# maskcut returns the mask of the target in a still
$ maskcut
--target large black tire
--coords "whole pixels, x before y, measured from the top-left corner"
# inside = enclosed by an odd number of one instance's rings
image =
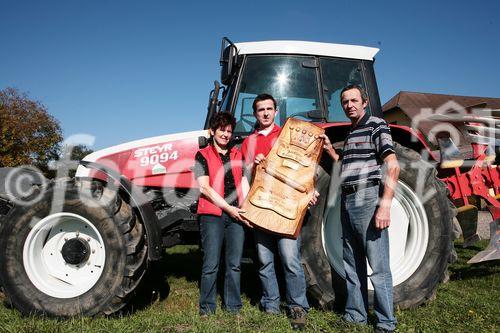
[[[146,272],[147,252],[144,228],[129,204],[120,198],[116,191],[104,188],[97,182],[71,180],[53,183],[36,191],[27,201],[38,198],[35,202],[28,206],[17,203],[5,218],[0,231],[0,281],[9,302],[23,314],[41,314],[57,317],[67,317],[79,315],[89,316],[114,313],[123,308]]]
[[[341,287],[344,282],[338,283],[334,282],[336,275],[324,250],[323,245],[323,227],[324,215],[328,201],[329,188],[331,176],[320,166],[317,168],[316,189],[320,194],[317,204],[311,207],[301,230],[301,258],[306,279],[307,286],[308,300],[315,306],[325,309],[332,309],[339,304],[336,297],[334,286]]]
[[[395,144],[396,153],[401,167],[398,189],[394,200],[403,207],[405,212],[414,214],[408,225],[403,256],[397,268],[403,267],[401,274],[393,272],[394,280],[394,305],[402,309],[415,307],[434,297],[438,285],[447,275],[447,269],[452,248],[452,232],[455,210],[448,198],[448,191],[443,182],[437,179],[435,167],[422,160],[419,154],[398,144]],[[310,218],[304,225],[302,233],[302,258],[306,273],[310,300],[322,307],[331,307],[333,303],[337,309],[341,310],[345,304],[345,286],[344,273],[337,267],[342,266],[341,255],[334,255],[334,247],[342,242],[341,235],[331,235],[331,231],[340,229],[331,227],[330,223],[339,223],[339,200],[332,199],[332,192],[338,192],[338,182],[332,181],[326,172],[320,170],[317,184],[320,192],[320,203],[311,210]],[[373,292],[370,290],[370,302],[373,303]],[[392,215],[393,225],[397,222]],[[328,190],[330,183],[335,183]],[[326,204],[330,199],[330,207]],[[327,214],[334,214],[333,218]]]
[[[7,200],[0,197],[0,225],[1,223],[2,219],[6,214],[7,216],[8,211],[11,209],[11,205],[10,204]]]

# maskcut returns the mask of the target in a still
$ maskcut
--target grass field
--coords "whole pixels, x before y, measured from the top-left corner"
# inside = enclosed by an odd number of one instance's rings
[[[25,332],[217,332],[290,332],[289,323],[285,315],[273,316],[260,313],[256,305],[259,298],[260,288],[254,265],[248,264],[243,265],[242,288],[244,303],[241,317],[237,317],[221,311],[207,320],[201,321],[198,315],[198,284],[201,261],[200,253],[196,247],[180,246],[169,250],[161,264],[166,270],[148,278],[148,283],[140,291],[134,302],[131,315],[106,318],[76,318],[69,320],[56,320],[38,317],[23,317],[15,309],[9,308],[1,294],[0,299],[4,301],[0,306],[0,332],[20,333]],[[399,322],[398,332],[500,332],[500,266],[497,261],[475,265],[467,265],[466,261],[476,253],[479,248],[464,250],[457,244],[459,261],[450,267],[450,281],[439,286],[436,300],[413,310],[397,311],[396,315]],[[307,332],[372,332],[372,326],[359,327],[343,324],[338,313],[312,309],[308,315]],[[487,242],[481,242],[480,247],[484,247]]]

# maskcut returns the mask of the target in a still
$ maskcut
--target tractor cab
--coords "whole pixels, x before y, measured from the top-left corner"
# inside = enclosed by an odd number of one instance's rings
[[[238,121],[234,133],[243,136],[253,131],[255,124],[252,107],[253,100],[258,94],[265,93],[271,94],[276,99],[278,113],[276,119],[277,125],[283,125],[286,119],[290,117],[321,123],[336,122],[349,122],[341,107],[340,100],[340,92],[346,85],[355,84],[365,87],[369,96],[368,112],[381,116],[381,107],[373,68],[374,58],[379,49],[368,47],[311,42],[289,41],[275,41],[240,43],[234,44],[224,37],[221,50],[221,80],[225,87],[222,92],[221,100],[218,104],[218,110],[232,113]],[[214,107],[208,114],[206,126],[212,113],[216,111]]]

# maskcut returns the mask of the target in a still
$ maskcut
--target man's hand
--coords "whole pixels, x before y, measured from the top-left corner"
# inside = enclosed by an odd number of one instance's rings
[[[266,156],[261,153],[257,155],[256,154],[254,162],[255,164],[259,164],[266,159]]]
[[[313,193],[309,202],[309,206],[313,206],[317,204],[318,199],[319,195],[320,195],[318,191],[314,190],[314,193]]]
[[[319,136],[322,138],[323,138],[324,142],[323,148],[330,156],[333,160],[337,161],[341,158],[340,157],[336,152],[331,142],[326,134],[323,134]]]
[[[375,225],[377,229],[381,230],[389,227],[390,223],[390,209],[392,200],[394,195],[394,191],[397,184],[397,180],[399,175],[400,169],[397,159],[396,154],[388,154],[384,159],[384,163],[386,164],[387,168],[385,180],[384,192],[379,202],[379,207],[375,215]]]
[[[375,227],[380,230],[382,230],[389,227],[390,225],[390,206],[382,205],[384,206],[379,206],[375,215]]]

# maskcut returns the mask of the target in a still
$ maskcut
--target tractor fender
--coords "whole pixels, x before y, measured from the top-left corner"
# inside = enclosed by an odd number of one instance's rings
[[[433,161],[438,161],[437,155],[431,149],[425,138],[421,132],[410,127],[401,125],[389,124],[391,131],[393,141],[397,142],[402,145],[419,153],[420,155],[424,156],[427,154]]]
[[[137,211],[146,229],[148,252],[148,260],[155,261],[161,259],[161,252],[162,248],[160,224],[153,208],[148,199],[140,188],[114,170],[94,162],[82,161],[79,163],[85,167],[97,170],[103,173],[116,182],[121,190],[123,190],[130,199],[130,203]],[[86,177],[78,179],[92,179]]]
[[[45,184],[47,180],[42,173],[33,167],[27,166],[21,167],[6,167],[0,168],[0,197],[5,199],[11,201],[29,193],[32,186],[40,186]]]

